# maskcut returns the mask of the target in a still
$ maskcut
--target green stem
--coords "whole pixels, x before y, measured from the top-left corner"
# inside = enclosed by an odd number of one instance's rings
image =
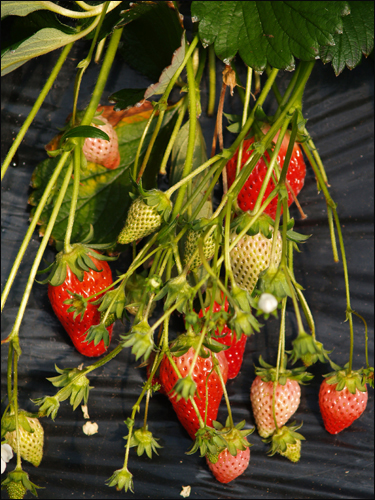
[[[49,241],[50,236],[68,187],[73,168],[72,163],[70,163],[53,210],[42,240],[33,263],[27,283],[16,318],[12,331],[10,335],[10,341],[14,337],[18,337],[19,330],[25,310],[34,282],[36,274],[45,250]]]
[[[327,214],[330,233],[332,249],[333,251],[333,256],[334,262],[339,262],[339,258],[338,253],[336,241],[334,228],[334,224],[332,210],[331,206],[328,203],[326,204],[327,208]]]
[[[75,147],[73,152],[74,174],[74,178],[72,196],[70,206],[69,216],[64,240],[64,253],[69,254],[72,250],[70,243],[75,217],[80,184],[80,174],[81,168],[80,164],[81,154],[81,145]],[[80,144],[82,141],[80,138],[79,140]]]
[[[64,152],[61,157],[44,191],[25,236],[14,262],[1,297],[1,309],[2,311],[22,260],[35,229],[40,219],[43,210],[48,200],[52,190],[55,185],[69,155],[69,152]]]
[[[241,121],[242,129],[245,125],[247,120],[247,116],[250,100],[252,80],[252,68],[248,67],[247,70],[247,76],[246,87],[245,100],[243,109],[242,122]],[[240,142],[239,148],[236,169],[236,178],[239,174],[242,160],[243,148],[243,141]]]
[[[163,175],[167,174],[166,170],[166,166],[174,144],[177,136],[182,124],[188,105],[188,100],[185,96],[183,99],[183,103],[179,111],[179,114],[177,119],[169,141],[164,154],[160,167],[159,173]]]
[[[345,283],[345,287],[347,307],[346,312],[349,323],[350,335],[350,348],[349,365],[348,374],[350,374],[352,369],[353,355],[354,341],[353,324],[352,311],[350,301],[349,279],[348,272],[347,263],[345,250],[341,227],[338,215],[336,209],[333,209],[333,213],[336,225],[336,229],[338,234],[340,250],[341,252]]]
[[[51,73],[39,95],[13,143],[6,156],[1,169],[1,180],[2,180],[11,161],[27,131],[32,122],[49,92],[59,73],[61,68],[67,57],[74,43],[70,43],[64,47]]]
[[[209,98],[207,111],[207,115],[210,117],[213,115],[215,106],[216,90],[216,58],[213,44],[208,47],[209,56],[208,60],[209,72]]]
[[[276,398],[276,392],[279,379],[280,370],[282,362],[284,357],[285,341],[285,319],[286,305],[287,299],[285,296],[282,300],[282,304],[280,326],[279,339],[278,348],[278,352],[276,366],[276,378],[273,384],[272,410],[273,417],[276,430],[278,430],[278,427],[276,415],[276,404],[275,406]]]
[[[189,90],[189,132],[187,149],[185,163],[181,178],[183,179],[189,175],[192,169],[194,149],[196,137],[196,122],[197,118],[196,113],[197,110],[196,105],[196,89],[195,80],[191,57],[187,62],[186,66]],[[186,183],[179,190],[174,206],[171,218],[174,220],[179,212],[181,208],[185,196],[186,188]]]
[[[55,4],[52,2],[48,2],[48,6],[46,8],[50,11],[60,15],[74,19],[82,19],[97,16],[100,14],[103,8],[102,4],[98,5],[98,6],[84,12],[80,12],[67,9]],[[109,2],[108,13],[114,9],[121,4],[121,1],[114,1]]]
[[[17,460],[17,464],[16,468],[21,468],[21,464],[20,441],[20,433],[18,415],[18,363],[19,355],[16,349],[14,355],[14,372],[13,370],[14,375],[13,396],[13,403],[15,415],[16,435],[16,446]]]
[[[365,328],[365,350],[366,364],[366,368],[369,368],[368,351],[368,328],[367,323],[363,317],[355,311],[353,310],[350,312],[355,315],[360,319],[361,319],[364,324]]]
[[[156,106],[152,111],[152,112],[143,131],[142,135],[139,142],[134,162],[133,171],[133,178],[135,179],[137,178],[138,168],[139,159],[141,154],[142,147],[154,117],[155,117],[157,110]]]
[[[231,408],[227,391],[226,390],[226,385],[223,378],[220,368],[219,368],[216,356],[212,353],[213,360],[214,358],[216,362],[214,368],[216,372],[219,377],[223,391],[224,397],[226,404],[228,413],[229,421],[229,427],[232,428],[234,427],[233,417],[232,415]]]
[[[100,16],[98,24],[95,30],[95,34],[90,48],[89,53],[86,58],[81,61],[78,65],[78,69],[75,80],[73,96],[73,102],[72,123],[73,127],[75,125],[78,97],[82,79],[84,73],[91,62],[92,56],[99,34],[104,19],[110,2],[106,1],[104,4]]]
[[[12,404],[12,396],[13,398],[12,391],[12,377],[13,369],[12,371],[13,359],[13,342],[9,342],[8,352],[7,367],[7,392],[9,403]]]
[[[159,112],[159,114],[158,119],[154,130],[149,143],[139,172],[137,177],[137,181],[135,182],[139,183],[142,177],[147,165],[148,160],[151,154],[154,143],[161,127],[165,112],[164,110],[163,110]]]

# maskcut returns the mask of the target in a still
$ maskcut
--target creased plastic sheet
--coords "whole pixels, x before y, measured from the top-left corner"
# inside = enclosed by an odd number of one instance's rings
[[[304,423],[301,432],[305,436],[300,463],[294,464],[279,455],[269,458],[266,454],[267,448],[256,432],[249,437],[252,444],[250,466],[242,476],[225,486],[213,479],[203,457],[185,455],[192,444],[165,396],[157,394],[152,398],[149,415],[149,428],[163,447],[153,459],[138,456],[131,450],[129,468],[134,477],[134,494],[119,492],[105,485],[105,481],[123,465],[126,428],[123,421],[129,416],[145,379],[145,369],[138,367],[128,348],[111,362],[90,376],[89,416],[100,427],[97,434],[88,437],[81,431],[85,421],[79,407],[74,413],[67,402],[62,403],[56,420],[42,419],[46,437],[43,463],[36,469],[27,463],[23,464],[33,482],[45,488],[38,490],[38,498],[138,498],[167,499],[179,498],[183,486],[191,485],[191,498],[309,498],[373,498],[373,390],[369,389],[369,400],[366,413],[349,428],[335,437],[324,430],[318,404],[318,393],[323,374],[331,371],[329,365],[312,366],[311,371],[315,376],[310,385],[302,387],[302,400],[295,419]],[[335,77],[332,68],[317,61],[305,93],[304,112],[308,127],[325,165],[342,224],[349,268],[352,308],[368,320],[370,361],[373,357],[373,87],[373,60],[364,60],[360,67]],[[327,349],[335,349],[331,356],[338,365],[348,362],[349,329],[345,319],[345,293],[342,263],[333,263],[323,194],[317,194],[314,176],[309,167],[305,186],[299,197],[308,218],[301,222],[297,209],[293,209],[297,231],[313,235],[295,258],[296,277],[303,287],[316,322],[317,337]],[[9,168],[2,185],[2,217],[1,278],[3,287],[28,225],[29,211],[27,204],[31,174],[38,163],[46,158],[44,148],[71,112],[75,66],[85,53],[75,47],[15,157],[16,167]],[[19,366],[19,406],[29,411],[37,410],[30,399],[53,394],[55,390],[45,377],[55,376],[54,365],[63,368],[90,363],[76,352],[49,305],[46,286],[34,285],[20,332],[22,355]],[[50,54],[33,60],[2,79],[2,159],[29,112],[56,59],[56,54]],[[278,321],[271,319],[247,344],[244,363],[240,375],[227,385],[235,422],[245,419],[248,427],[254,424],[249,398],[249,392],[259,355],[272,364],[277,358]],[[23,260],[2,316],[3,337],[10,333],[39,241],[36,233]],[[129,68],[118,59],[112,71],[104,96],[125,87],[132,88],[148,86],[151,82]],[[363,324],[355,318],[354,369],[365,365]],[[79,104],[81,108],[88,104],[99,69],[92,65],[85,74]],[[206,117],[208,86],[205,79],[202,90],[202,126],[209,150],[215,121]],[[288,349],[297,332],[294,314],[289,304],[286,323]],[[231,98],[227,95],[224,112],[241,113],[238,96]],[[6,391],[7,345],[2,347],[2,396]],[[129,326],[116,322],[112,348]],[[286,72],[276,80],[284,90],[292,74]],[[183,332],[183,322],[177,317],[172,324],[173,333]],[[121,258],[110,266],[124,272],[125,256]],[[226,409],[223,401],[218,420],[226,421]],[[235,137],[225,130],[225,143],[228,147]],[[53,259],[54,251],[48,248],[44,260],[49,262]],[[272,100],[267,100],[265,110],[272,113]],[[142,423],[142,411],[137,416],[136,425]],[[16,460],[7,465],[12,470]],[[221,85],[218,71],[218,90]]]

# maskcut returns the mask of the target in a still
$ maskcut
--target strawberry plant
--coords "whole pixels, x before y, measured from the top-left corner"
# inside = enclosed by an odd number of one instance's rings
[[[373,5],[369,2],[119,2],[2,2],[2,64],[4,113],[2,174],[4,197],[4,283],[2,292],[4,401],[2,412],[2,443],[15,453],[16,467],[5,474],[2,486],[11,498],[22,498],[30,492],[48,498],[89,493],[93,496],[132,494],[162,498],[175,498],[186,482],[202,498],[209,490],[212,498],[228,497],[227,483],[242,498],[241,483],[249,496],[260,465],[275,498],[280,477],[293,497],[296,483],[288,485],[289,467],[304,467],[314,444],[325,442],[325,456],[352,433],[367,435],[360,453],[369,452],[367,403],[372,398],[373,372],[369,359],[372,346],[365,317],[371,316],[362,288],[349,274],[359,261],[364,275],[370,275],[368,253],[351,228],[351,218],[360,219],[372,183],[366,170],[346,163],[345,154],[369,150],[362,123],[370,124],[369,99],[363,98],[363,81],[370,82],[366,57],[373,51]],[[28,117],[15,111],[12,85],[32,103]],[[87,463],[94,484],[77,486]],[[304,480],[297,485],[308,498],[315,485]],[[348,116],[348,128],[342,127],[339,114],[349,106]],[[321,476],[320,455],[308,471]],[[35,93],[33,67],[43,82]],[[12,121],[16,112],[25,119],[22,127]],[[13,465],[7,447],[7,468]]]

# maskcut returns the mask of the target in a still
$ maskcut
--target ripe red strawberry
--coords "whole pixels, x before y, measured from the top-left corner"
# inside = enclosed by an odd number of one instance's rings
[[[230,346],[224,353],[228,363],[228,379],[234,379],[238,374],[241,368],[246,344],[247,336],[243,334],[242,335],[239,340],[237,340],[236,333],[231,330],[225,323],[220,334],[219,329],[217,329],[215,333],[216,335],[215,340],[224,345]],[[213,313],[221,311],[223,306],[215,301],[213,307]],[[224,306],[224,310],[228,311],[229,304],[226,297]],[[201,310],[198,317],[203,317],[203,311]],[[206,312],[210,309],[207,306]]]
[[[251,211],[254,207],[265,176],[267,171],[267,166],[263,156],[258,162],[242,188],[237,199],[239,207],[244,211]],[[295,143],[286,178],[296,196],[297,196],[303,187],[306,174],[306,166],[299,146]],[[238,150],[227,164],[228,187],[232,185],[235,179],[238,154]],[[253,152],[253,149],[248,150],[255,139],[253,137],[244,141],[242,158],[241,169]],[[283,140],[277,159],[280,166],[282,168],[289,142],[289,134],[288,131]],[[264,211],[274,219],[275,219],[277,204],[277,198],[275,198]],[[266,199],[275,187],[275,183],[271,177],[265,192],[262,202]],[[288,187],[288,207],[293,203],[293,197]],[[268,152],[266,152],[265,157],[269,164],[270,158]],[[277,134],[273,141],[277,141]]]
[[[88,252],[84,245],[74,244],[71,254],[66,255],[62,252],[57,255],[55,266],[66,274],[63,280],[56,278],[61,275],[58,271],[54,278],[49,279],[48,294],[53,310],[73,342],[77,350],[82,354],[89,357],[99,356],[107,351],[112,335],[113,324],[107,327],[109,340],[106,345],[103,338],[97,345],[93,342],[85,342],[86,333],[91,326],[100,324],[101,314],[98,309],[98,305],[92,304],[102,295],[97,295],[92,301],[84,304],[78,295],[87,298],[109,286],[113,282],[111,270],[103,255],[97,253],[98,257],[93,257],[94,251]],[[85,255],[85,262],[96,267],[96,271],[86,266],[86,271],[77,269],[76,257]],[[75,312],[67,312],[72,305],[76,308]],[[73,273],[72,267],[81,279],[81,280]]]
[[[213,364],[212,353],[206,358],[198,356],[196,364],[192,374],[192,378],[196,385],[197,390],[194,399],[203,420],[205,420],[206,394],[206,378],[208,377],[207,388],[208,386],[208,400],[206,424],[211,427],[212,421],[216,419],[223,392],[219,376],[213,369]],[[167,394],[180,421],[187,431],[192,439],[195,439],[195,434],[199,427],[199,421],[191,402],[181,398],[177,401],[177,395],[171,391],[179,379],[167,357],[165,355],[160,366],[160,380],[163,388]],[[183,377],[187,376],[194,357],[195,351],[194,347],[190,347],[185,353],[180,356],[173,355],[172,358],[176,365],[180,373]],[[224,382],[226,383],[228,376],[228,366],[226,358],[222,350],[216,356]],[[191,340],[191,336],[185,335],[180,335],[171,347],[171,350],[178,341],[180,346],[185,340],[187,343]]]
[[[319,397],[319,404],[325,428],[330,434],[336,434],[340,432],[351,425],[354,421],[360,417],[366,408],[368,397],[367,387],[363,386],[361,391],[357,387],[353,387],[354,393],[346,386],[340,390],[336,389],[339,383],[329,383],[331,379],[325,379],[320,386]]]
[[[117,133],[113,127],[108,121],[107,119],[101,116],[97,116],[92,123],[93,126],[105,132],[109,137],[109,141],[97,138],[86,138],[83,147],[83,152],[87,160],[87,161],[99,164],[109,169],[114,169],[118,167],[120,162],[120,158]],[[104,124],[99,124],[95,123],[96,119]]]

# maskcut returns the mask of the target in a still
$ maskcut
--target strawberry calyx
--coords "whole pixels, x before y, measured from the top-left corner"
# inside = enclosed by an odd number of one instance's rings
[[[224,446],[220,446],[216,452],[219,454],[226,449],[233,456],[237,456],[238,451],[244,451],[252,445],[247,441],[246,436],[250,435],[254,430],[254,428],[242,430],[245,424],[245,419],[234,426],[230,424],[230,418],[228,417],[226,421],[225,427],[217,421],[213,421],[212,424],[217,433],[218,437],[224,442]],[[217,460],[216,454],[209,454],[211,453],[205,455],[212,464],[216,462],[212,460]]]
[[[1,483],[2,489],[7,489],[8,494],[10,498],[23,498],[27,491],[30,491],[34,496],[38,496],[37,495],[36,489],[40,489],[42,488],[33,483],[29,479],[29,475],[24,471],[16,468],[14,471],[8,473],[6,479]]]
[[[195,440],[190,450],[185,453],[191,455],[199,450],[201,458],[202,457],[207,455],[212,463],[216,463],[218,459],[219,451],[224,448],[226,444],[225,440],[221,437],[219,433],[215,428],[206,425],[198,429],[195,435]]]
[[[309,334],[304,331],[300,331],[296,339],[292,343],[293,347],[292,351],[286,351],[290,356],[290,361],[294,364],[298,359],[302,360],[305,366],[310,366],[318,361],[318,360],[323,363],[330,361],[329,354],[333,351],[326,351],[324,348],[322,343],[317,341],[313,336]]]
[[[101,321],[103,320],[106,313],[109,308],[109,313],[107,317],[106,322],[110,319],[112,321],[108,324],[112,324],[116,319],[122,319],[126,300],[124,287],[120,285],[118,288],[108,291],[104,296],[100,297],[96,303],[100,302],[98,310],[101,314]]]
[[[56,387],[66,387],[62,401],[70,397],[70,403],[74,410],[80,405],[83,399],[84,405],[87,405],[89,392],[93,387],[89,385],[89,380],[82,372],[81,368],[72,368],[60,369],[55,364],[55,369],[60,375],[54,377],[46,378]]]
[[[286,369],[287,357],[288,356],[284,355],[282,363],[279,370],[278,383],[284,386],[288,380],[296,380],[298,383],[303,385],[307,383],[312,380],[313,376],[311,373],[305,371],[305,367],[300,367],[292,369]],[[261,378],[265,382],[275,382],[277,379],[277,368],[267,363],[263,360],[262,356],[259,356],[259,363],[261,367],[255,367],[255,374]]]
[[[342,367],[341,367],[330,361],[331,366],[335,371],[329,373],[322,376],[326,379],[326,384],[332,385],[337,384],[335,388],[336,391],[342,391],[346,386],[351,394],[355,394],[357,389],[362,392],[367,392],[366,386],[367,378],[364,369],[354,370],[349,370],[349,362]]]
[[[117,491],[124,489],[126,493],[129,490],[134,493],[133,486],[134,488],[133,481],[133,476],[125,465],[123,468],[115,471],[114,473],[106,482],[109,487],[115,486]]]
[[[112,261],[117,259],[117,257],[110,257],[102,254],[95,250],[104,250],[113,246],[113,244],[92,244],[89,246],[84,242],[80,243],[71,244],[71,251],[66,254],[63,250],[56,255],[55,260],[49,267],[43,270],[37,272],[41,274],[50,271],[50,273],[47,278],[39,283],[44,284],[50,283],[53,286],[59,286],[63,284],[67,275],[67,265],[70,269],[80,282],[82,282],[84,278],[84,273],[90,271],[90,269],[96,272],[100,272],[92,259],[95,259],[105,261]]]
[[[142,355],[145,361],[148,359],[151,353],[155,346],[153,336],[153,331],[145,318],[133,326],[128,334],[124,336],[120,336],[122,343],[123,347],[132,347],[132,352],[136,357],[137,361]]]
[[[194,297],[194,290],[187,281],[186,277],[186,273],[182,273],[182,274],[176,277],[169,280],[161,290],[155,297],[155,301],[162,299],[166,294],[167,296],[164,306],[164,310],[169,309],[173,304],[177,303],[178,305],[176,309],[182,313],[187,313]]]
[[[137,447],[136,451],[138,456],[141,456],[145,451],[149,458],[152,458],[152,451],[158,455],[157,448],[162,448],[162,446],[158,443],[158,439],[153,437],[152,433],[148,430],[148,426],[133,430],[130,443],[130,448]],[[129,435],[128,435],[123,438],[128,439]]]
[[[171,213],[173,206],[169,196],[161,190],[157,189],[145,190],[142,186],[142,179],[137,186],[140,196],[146,205],[153,208],[157,212],[161,215],[165,222],[167,222]]]
[[[268,215],[264,213],[258,217],[252,225],[247,231],[246,234],[250,236],[254,236],[259,233],[263,234],[267,239],[271,239],[273,234],[274,220]],[[234,219],[231,224],[231,230],[234,230],[238,234],[255,218],[247,212],[242,212],[239,216]]]
[[[305,440],[304,436],[296,431],[302,427],[303,423],[296,425],[295,421],[289,426],[284,426],[276,430],[273,435],[263,440],[264,443],[271,443],[271,446],[268,452],[269,456],[273,456],[276,452],[287,458],[293,462],[297,462],[300,458],[301,440]]]
[[[267,293],[271,294],[277,298],[281,299],[287,296],[292,297],[292,296],[286,276],[284,270],[280,268],[275,268],[272,264],[271,266],[260,273],[258,282],[257,287],[261,293]]]

